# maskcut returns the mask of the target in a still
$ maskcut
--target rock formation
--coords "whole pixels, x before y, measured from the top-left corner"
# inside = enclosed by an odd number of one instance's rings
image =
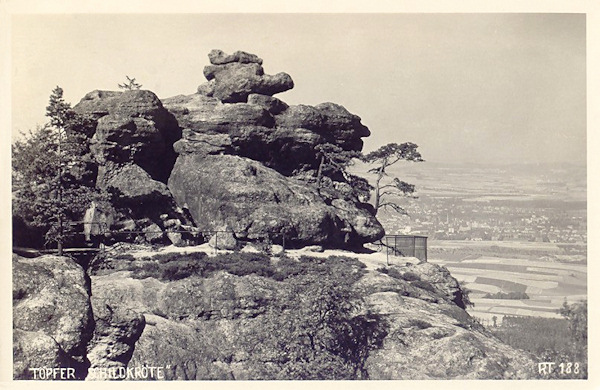
[[[94,91],[89,93],[73,108],[77,113],[92,117],[96,126],[91,141],[90,149],[93,157],[98,165],[97,187],[106,189],[112,196],[115,214],[104,217],[115,222],[109,228],[113,230],[159,230],[160,234],[150,241],[168,242],[168,236],[161,234],[165,229],[159,216],[166,215],[170,219],[178,219],[183,226],[191,223],[174,201],[166,183],[175,161],[176,155],[173,149],[173,143],[181,137],[181,131],[176,120],[164,107],[156,95],[149,91],[133,90],[124,92]],[[122,240],[126,236],[116,235],[115,240]]]
[[[404,267],[394,267],[415,273],[422,280],[431,282],[433,290],[416,288],[409,282],[375,272],[367,274],[357,285],[372,308],[387,319],[390,326],[382,348],[372,352],[367,361],[367,368],[371,378],[385,380],[460,379],[523,379],[533,377],[534,363],[529,355],[519,353],[495,338],[463,310],[464,304],[456,302],[456,297],[463,296],[457,282],[445,268],[426,263]]]
[[[227,55],[219,50],[213,50],[208,54],[211,65],[204,67],[204,74],[208,82],[198,88],[198,92],[209,96],[213,96],[223,102],[229,103],[246,102],[249,94],[254,93],[270,96],[291,89],[294,85],[290,76],[285,73],[279,73],[273,76],[264,74],[262,66],[262,60],[255,55],[239,51],[231,55]]]
[[[92,372],[87,379],[103,379],[100,375],[95,374],[94,369],[98,370],[127,368],[127,364],[131,358],[135,344],[141,335],[145,325],[145,320],[144,316],[128,309],[121,304],[116,304],[106,298],[103,289],[94,289],[97,293],[92,296],[92,303],[95,325],[93,336],[88,345],[87,354]]]
[[[149,259],[115,260],[108,257],[107,268],[92,273],[92,288],[96,295],[92,302],[101,302],[115,313],[129,313],[126,320],[120,321],[121,326],[101,326],[105,340],[116,340],[120,337],[123,342],[101,343],[122,352],[129,351],[130,360],[118,362],[133,367],[144,365],[169,367],[165,374],[166,380],[230,380],[265,379],[251,347],[253,337],[269,339],[267,324],[276,295],[291,288],[289,282],[256,275],[236,276],[222,271],[203,277],[194,275],[178,280],[159,280],[152,276],[141,279],[132,278],[129,270],[145,268]],[[373,270],[365,272],[351,288],[364,300],[357,316],[367,312],[380,318],[387,327],[381,346],[372,350],[365,361],[365,369],[369,379],[521,379],[533,377],[534,364],[530,356],[504,345],[471,317],[455,300],[462,292],[456,280],[442,267],[424,264],[391,267],[399,273],[412,272],[418,279],[431,283],[427,287]],[[106,351],[106,348],[92,347],[88,356],[92,364],[115,366],[115,360],[95,359],[96,351]],[[143,316],[145,324],[140,336],[140,320]]]
[[[337,193],[329,199],[321,195],[313,182],[320,160],[315,149],[317,145],[328,143],[336,145],[347,151],[361,151],[363,138],[370,135],[368,128],[361,124],[360,118],[339,105],[325,102],[314,107],[305,105],[289,106],[271,95],[293,87],[292,79],[283,73],[272,77],[263,75],[261,58],[241,51],[229,56],[219,50],[209,53],[211,64],[203,71],[210,84],[201,86],[197,94],[164,99],[163,104],[177,119],[182,129],[182,138],[174,144],[174,149],[179,155],[168,181],[168,185],[178,204],[188,209],[200,230],[212,230],[224,225],[231,229],[242,239],[255,239],[266,236],[281,244],[285,235],[288,244],[299,246],[316,244],[335,247],[356,246],[379,239],[383,234],[383,229],[367,205],[363,205],[348,190],[345,197]],[[338,187],[348,186],[342,178],[334,178]]]
[[[134,90],[121,92],[105,91],[96,90],[89,93],[74,107],[74,111],[80,114],[91,115],[96,121],[96,130],[93,136],[91,148],[94,156],[100,167],[100,185],[103,185],[104,170],[110,172],[110,168],[104,165],[109,162],[119,165],[135,164],[144,169],[150,176],[154,180],[166,182],[176,157],[171,145],[182,136],[177,122],[169,112],[163,108],[162,103],[153,92],[142,90]]]
[[[165,278],[153,264],[184,266],[203,258],[187,258],[184,254],[174,257],[137,257],[121,245],[96,260],[90,271],[91,285],[87,283],[81,267],[66,257],[44,256],[33,259],[13,257],[14,379],[30,379],[34,367],[72,368],[76,379],[104,379],[97,373],[145,366],[163,367],[165,380],[215,380],[288,379],[304,375],[297,372],[285,374],[269,366],[268,361],[283,353],[274,334],[281,314],[277,305],[283,304],[292,319],[303,321],[308,312],[295,312],[297,303],[316,297],[298,295],[295,289],[312,279],[313,287],[329,283],[328,277],[352,278],[344,288],[357,300],[352,315],[356,318],[367,315],[379,329],[379,340],[362,352],[362,377],[376,380],[403,379],[524,379],[533,377],[536,365],[530,356],[503,344],[468,314],[456,297],[462,297],[460,286],[444,267],[423,264],[391,265],[387,274],[377,270],[365,270],[351,264],[326,272],[323,266],[336,267],[338,259],[330,258],[322,262],[318,272],[297,270],[279,277],[267,271],[260,276],[247,271],[241,276],[230,274],[244,269],[235,267],[230,271],[217,270],[205,274],[195,273]],[[267,266],[274,271],[283,259],[267,259]],[[233,254],[221,258],[226,261],[239,261],[239,255]],[[252,256],[260,256],[246,253],[246,266],[250,266]],[[397,275],[412,274],[411,278],[391,276],[391,269]],[[298,260],[288,259],[286,267]],[[258,349],[256,340],[264,340]],[[312,302],[307,309],[314,310]]]
[[[13,273],[13,333],[14,379],[32,379],[34,374],[29,368],[49,367],[58,368],[73,368],[75,377],[79,379],[85,378],[89,365],[86,349],[94,328],[89,292],[90,287],[83,269],[71,259],[57,256],[46,256],[30,259],[13,255],[12,265]]]
[[[180,95],[160,101],[151,91],[135,90],[121,92],[95,91],[89,93],[73,108],[76,112],[92,118],[95,127],[92,132],[90,151],[98,166],[96,185],[111,192],[115,213],[104,218],[114,221],[111,230],[145,232],[140,238],[153,242],[171,242],[181,245],[185,242],[174,230],[212,230],[223,226],[244,241],[265,237],[283,244],[283,236],[290,245],[322,245],[330,247],[359,246],[379,239],[384,233],[371,208],[360,202],[342,175],[326,179],[333,190],[320,191],[316,186],[315,180],[321,159],[315,148],[322,144],[333,144],[346,151],[361,151],[363,138],[371,134],[360,118],[335,103],[290,106],[271,95],[293,88],[293,81],[288,74],[265,75],[259,56],[241,51],[229,55],[219,50],[209,52],[210,65],[203,68],[207,83],[200,86],[197,93],[188,96]],[[164,220],[175,221],[169,229]],[[121,240],[128,236],[118,235],[114,239]]]
[[[333,246],[358,245],[378,239],[381,233],[381,227],[367,210],[358,208],[352,203],[339,199],[339,204],[327,205],[314,189],[295,179],[286,177],[252,160],[236,156],[185,154],[179,157],[168,184],[179,204],[184,204],[190,211],[200,230],[216,230],[221,226],[225,225],[232,229],[241,239],[257,239],[268,235],[274,241],[282,242],[285,234],[287,243],[298,246],[317,244]],[[350,210],[349,215],[344,215],[344,205]]]

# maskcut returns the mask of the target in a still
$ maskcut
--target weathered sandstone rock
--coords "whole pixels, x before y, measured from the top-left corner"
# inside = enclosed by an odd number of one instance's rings
[[[208,96],[213,96],[224,102],[232,103],[239,102],[246,102],[249,95],[254,93],[271,96],[290,89],[294,86],[292,78],[287,73],[279,73],[275,75],[265,75],[262,66],[262,60],[255,55],[239,51],[231,55],[227,55],[219,50],[213,50],[209,55],[210,64],[204,68],[204,75],[209,82],[214,81],[213,85],[203,85],[199,86],[199,92]]]
[[[187,207],[201,230],[215,230],[224,225],[233,230],[237,237],[252,239],[264,238],[266,234],[275,242],[282,243],[284,234],[289,245],[358,245],[378,239],[384,232],[378,221],[367,211],[362,211],[349,203],[344,203],[343,207],[329,206],[324,202],[315,190],[298,181],[284,176],[254,161],[234,156],[203,156],[196,154],[180,155],[169,181],[169,187],[178,203]]]
[[[77,378],[85,377],[89,363],[86,358],[86,346],[92,335],[93,321],[89,295],[89,286],[82,268],[69,258],[49,255],[30,259],[13,255],[13,317],[15,364],[14,378],[19,379],[31,378],[32,372],[27,369],[52,363],[59,367],[74,367]]]
[[[150,91],[136,90],[121,92],[96,90],[87,94],[74,108],[77,113],[90,115],[97,120],[96,131],[92,139],[91,151],[97,162],[102,166],[108,161],[119,163],[135,163],[148,172],[153,179],[165,182],[172,167],[176,156],[172,147],[173,143],[181,137],[181,131],[174,117],[165,109],[156,95]]]
[[[98,368],[126,368],[128,363],[131,358],[135,344],[141,335],[145,325],[145,320],[144,316],[113,302],[109,302],[103,297],[92,296],[92,303],[94,315],[95,327],[93,337],[88,346],[88,351],[87,356],[90,362],[90,367],[92,370]],[[98,374],[97,377],[89,377],[86,379],[103,379]]]
[[[193,380],[262,379],[261,363],[254,360],[252,340],[266,337],[265,326],[275,294],[291,286],[287,283],[253,275],[238,277],[221,271],[206,278],[194,276],[171,282],[160,282],[153,278],[138,280],[129,278],[127,272],[120,271],[92,277],[94,290],[100,291],[102,301],[145,316],[146,325],[136,344],[129,365],[134,366],[144,364],[169,367],[165,374],[166,379]],[[365,368],[368,378],[373,380],[408,379],[412,380],[433,379],[527,379],[533,377],[536,364],[529,355],[503,344],[453,301],[452,287],[457,283],[444,267],[393,266],[402,274],[409,271],[433,285],[433,290],[425,289],[405,280],[395,278],[375,270],[367,271],[352,288],[364,299],[357,316],[366,313],[377,316],[385,327],[385,333],[381,347],[371,350],[365,361]],[[275,357],[281,351],[270,351]]]

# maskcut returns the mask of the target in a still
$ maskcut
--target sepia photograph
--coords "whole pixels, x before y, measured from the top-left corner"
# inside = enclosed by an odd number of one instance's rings
[[[595,19],[582,7],[512,11],[381,11],[300,11],[270,10],[163,12],[146,9],[87,11],[10,9],[11,2],[4,2],[6,97],[5,177],[6,229],[6,292],[3,296],[2,381],[15,384],[55,381],[213,381],[216,386],[238,381],[301,381],[337,382],[422,381],[436,387],[449,380],[522,382],[591,385],[588,327],[588,237],[595,237],[587,193],[594,170],[589,117],[598,113],[590,90],[590,30]]]

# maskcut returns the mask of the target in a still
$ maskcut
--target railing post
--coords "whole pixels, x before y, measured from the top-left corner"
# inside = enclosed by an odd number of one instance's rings
[[[386,236],[384,236],[385,241],[386,255],[386,266],[389,266],[389,250],[388,237]]]
[[[220,232],[216,231],[215,234],[215,255],[218,254],[218,233]]]

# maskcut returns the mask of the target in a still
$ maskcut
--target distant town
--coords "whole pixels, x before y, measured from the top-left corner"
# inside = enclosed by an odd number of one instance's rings
[[[544,202],[503,200],[473,201],[468,198],[424,196],[414,199],[400,200],[409,216],[404,216],[397,213],[383,211],[377,216],[389,234],[425,235],[434,240],[510,241],[566,243],[587,244],[587,219],[585,202],[548,201]]]

